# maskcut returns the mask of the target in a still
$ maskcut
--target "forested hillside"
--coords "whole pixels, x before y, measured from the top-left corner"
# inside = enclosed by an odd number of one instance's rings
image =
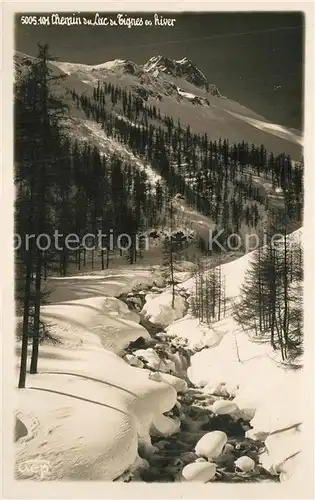
[[[155,56],[141,67],[121,60],[94,66],[55,62],[47,45],[40,46],[37,58],[17,54],[14,90],[15,276],[18,370],[20,401],[17,436],[17,477],[23,477],[20,464],[43,456],[51,468],[51,479],[80,479],[219,482],[280,481],[296,467],[291,459],[300,453],[300,414],[288,411],[264,426],[271,402],[266,396],[268,376],[276,377],[275,387],[280,391],[299,376],[303,363],[303,249],[301,240],[304,204],[304,160],[294,133],[258,119],[256,114],[225,98],[190,60],[175,61]],[[267,440],[282,431],[284,455],[281,460]],[[38,421],[40,430],[27,445],[19,431]],[[89,430],[77,415],[84,414],[84,404],[93,405]],[[65,418],[56,434],[49,435],[52,422]],[[60,463],[55,451],[62,440],[65,465]],[[254,358],[264,374],[252,373]],[[293,446],[286,428],[292,429],[295,441]],[[42,391],[50,392],[50,401]]]

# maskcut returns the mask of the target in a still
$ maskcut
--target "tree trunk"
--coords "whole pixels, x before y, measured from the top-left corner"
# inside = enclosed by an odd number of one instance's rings
[[[108,270],[109,266],[109,248],[107,248],[106,255],[106,267]]]
[[[77,252],[78,260],[78,269],[80,272],[81,268],[81,247],[79,247],[77,251],[78,253]]]
[[[20,364],[20,370],[18,388],[25,388],[26,377],[27,361],[28,338],[29,316],[30,303],[31,287],[32,263],[32,256],[30,248],[27,252],[26,274],[25,278],[24,299],[24,308],[23,319],[22,338],[21,355]]]
[[[34,318],[33,337],[32,352],[30,369],[30,373],[33,374],[37,373],[37,369],[39,348],[39,340],[40,318],[40,313],[41,291],[41,280],[42,260],[41,251],[37,248],[36,270],[35,293],[35,307]]]
[[[101,252],[101,269],[104,270],[104,250],[102,247]]]

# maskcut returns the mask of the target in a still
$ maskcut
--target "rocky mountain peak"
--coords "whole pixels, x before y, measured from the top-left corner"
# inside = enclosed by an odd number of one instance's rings
[[[189,82],[199,87],[204,88],[208,91],[210,84],[208,80],[202,71],[190,60],[186,57],[180,60],[174,60],[162,55],[152,56],[143,66],[144,71],[156,76],[161,72],[175,77],[183,77]]]

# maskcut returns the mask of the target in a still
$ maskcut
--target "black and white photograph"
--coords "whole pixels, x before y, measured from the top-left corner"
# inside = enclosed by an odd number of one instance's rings
[[[304,156],[305,124],[305,13],[301,11],[210,11],[154,12],[108,12],[104,11],[58,11],[19,11],[14,13],[13,84],[13,237],[11,285],[14,289],[14,331],[4,332],[14,345],[14,432],[11,440],[14,457],[13,479],[20,484],[50,484],[51,492],[57,482],[172,483],[182,492],[191,482],[205,485],[207,498],[214,498],[220,486],[274,487],[291,489],[292,498],[307,498],[293,486],[306,479],[303,459],[306,375],[304,364],[306,354],[304,292],[305,246],[312,244],[304,238],[305,172],[310,167]]]

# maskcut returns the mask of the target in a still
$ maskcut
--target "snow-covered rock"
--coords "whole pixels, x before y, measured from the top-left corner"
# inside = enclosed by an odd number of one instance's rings
[[[274,366],[266,366],[266,370],[264,374],[264,380],[260,387],[256,384],[256,390],[246,391],[246,395],[251,396],[256,408],[255,414],[250,424],[253,426],[252,433],[257,435],[262,432],[272,433],[294,426],[298,426],[304,419],[301,389],[303,386],[303,370],[293,371],[280,369]],[[270,386],[271,375],[274,383]],[[262,390],[261,394],[258,390]]]
[[[141,312],[145,319],[150,321],[152,323],[164,327],[168,326],[169,324],[183,316],[186,309],[186,302],[184,298],[179,295],[175,296],[174,305],[174,309],[172,306],[172,294],[169,290],[158,295],[152,294],[148,294],[146,297],[146,302]]]
[[[223,383],[208,383],[203,389],[204,393],[212,395],[214,395],[222,397],[229,397],[230,395],[226,387],[226,384],[222,382]]]
[[[166,285],[165,278],[161,276],[160,276],[154,280],[154,284],[157,289],[162,290],[163,290],[163,289]]]
[[[139,367],[137,368],[142,368],[144,367],[144,363],[138,358],[135,356],[131,354],[127,354],[124,358],[130,366]]]
[[[150,466],[149,462],[141,457],[137,456],[135,462],[129,467],[129,471],[132,473],[135,473],[142,470],[148,469]]]
[[[172,360],[164,358],[161,361],[160,371],[164,373],[175,373],[175,364]]]
[[[161,436],[165,437],[170,436],[178,432],[180,428],[181,423],[179,419],[175,417],[176,418],[171,418],[167,416],[163,415],[159,415],[152,421],[151,431],[151,435],[156,436]]]
[[[214,330],[207,325],[200,323],[199,319],[191,316],[190,314],[186,314],[183,318],[173,322],[166,330],[168,335],[181,338],[187,339],[189,348],[196,351],[206,347],[215,347],[221,340],[226,331],[224,328]]]
[[[172,386],[176,391],[177,392],[182,392],[180,393],[186,392],[188,387],[186,381],[180,378],[167,373],[155,372],[156,373],[149,372],[149,375],[150,379],[159,382],[163,382]]]
[[[250,457],[246,456],[241,456],[243,457],[240,457],[234,462],[235,466],[243,472],[247,472],[252,471],[255,467],[255,463]]]
[[[139,349],[135,351],[134,350],[134,355],[139,358],[140,357],[146,360],[149,366],[156,370],[160,370],[161,360],[159,356],[153,348],[149,348],[147,349]]]
[[[221,453],[224,447],[227,442],[227,436],[224,432],[220,431],[213,431],[205,434],[197,443],[195,449],[196,454],[199,456],[205,457],[209,459],[213,459],[218,457]]]
[[[238,410],[238,408],[234,401],[225,400],[221,399],[223,400],[218,400],[213,403],[212,407],[212,411],[218,415],[222,415],[226,414],[227,415],[231,415],[235,414]]]
[[[216,471],[216,465],[212,463],[206,462],[195,462],[185,466],[182,472],[182,475],[185,481],[193,481],[205,483],[209,481],[214,478]]]

